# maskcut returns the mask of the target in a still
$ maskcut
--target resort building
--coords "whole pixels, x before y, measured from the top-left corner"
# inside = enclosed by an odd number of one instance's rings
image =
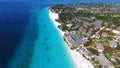
[[[81,26],[79,29],[82,33],[83,28],[84,30],[85,28]]]
[[[86,57],[90,59],[93,58],[94,58],[94,54],[92,52],[88,51],[87,50]]]
[[[116,48],[118,44],[115,40],[111,40],[110,42],[109,40],[109,44],[112,48]]]
[[[104,49],[103,45],[99,43],[100,44],[96,44],[96,48],[98,49],[98,52],[103,52],[104,50]]]
[[[92,35],[92,31],[89,30],[86,34],[87,36],[91,36]]]
[[[86,29],[89,25],[90,27],[90,23],[83,21],[83,25]]]
[[[66,40],[69,45],[70,46],[74,48],[75,46],[75,48],[84,43],[84,39],[81,37],[75,34],[74,32],[70,32],[70,33],[64,35],[65,40]]]
[[[113,55],[111,59],[115,61],[116,60],[120,61],[120,57],[114,56]]]
[[[102,27],[102,21],[100,20],[96,20],[94,23],[95,27],[95,31],[96,30]]]
[[[98,39],[101,37],[100,34],[95,34],[95,36],[94,37]]]
[[[70,29],[75,30],[79,29],[80,26],[78,25],[79,26],[75,26]]]
[[[104,37],[108,37],[108,33],[104,32],[103,32],[101,36]]]
[[[88,50],[83,46],[85,45],[80,45],[78,49],[78,52],[85,55],[87,59],[88,58],[91,59],[91,58],[95,58],[94,57],[93,53]]]
[[[84,27],[80,27],[79,30],[83,33],[81,34],[85,35],[87,31]]]
[[[114,68],[113,64],[103,55],[98,55],[100,56],[95,56],[95,60],[99,62],[98,63],[103,67],[101,68]]]
[[[71,28],[72,24],[67,24],[67,26],[66,24],[67,28]]]

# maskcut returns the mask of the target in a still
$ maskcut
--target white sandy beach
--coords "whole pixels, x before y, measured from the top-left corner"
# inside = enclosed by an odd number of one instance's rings
[[[84,58],[80,53],[77,52],[76,50],[70,50],[70,48],[68,46],[65,47],[67,48],[68,52],[70,55],[73,62],[75,66],[75,68],[94,68],[94,66],[91,64],[91,62]],[[62,38],[65,32],[62,31],[58,28],[58,25],[60,25],[61,24],[55,21],[55,19],[57,19],[58,18],[58,14],[54,13],[49,10],[49,16],[53,22],[53,23],[55,25],[55,27],[57,27],[58,30],[58,29],[62,37]],[[67,45],[67,44],[66,44]]]
[[[60,26],[60,23],[54,20],[58,18],[58,14],[54,13],[49,10],[49,15],[50,19],[54,22],[53,23],[55,26],[59,31],[62,36],[63,36],[65,32],[61,31],[58,27],[59,24]]]

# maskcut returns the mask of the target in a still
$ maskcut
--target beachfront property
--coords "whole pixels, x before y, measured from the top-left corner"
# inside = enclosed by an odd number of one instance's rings
[[[120,20],[119,18],[120,14],[118,13],[110,7],[112,5],[110,4],[100,4],[106,6],[102,7],[99,5],[92,3],[94,4],[89,4],[89,3],[87,4],[77,4],[77,6],[76,8],[76,4],[60,5],[56,8],[54,8],[58,6],[53,6],[55,7],[51,10],[57,11],[55,12],[58,13],[60,17],[59,18],[62,27],[61,30],[65,32],[64,37],[65,40],[70,47],[71,48],[76,50],[86,58],[93,63],[93,65],[97,68],[101,68],[101,66],[104,68],[116,68],[118,65],[118,68],[120,67],[120,60],[116,60],[120,55],[120,33],[119,28],[120,24]],[[61,13],[58,12],[59,8],[61,12]],[[116,7],[115,9],[119,11]],[[98,62],[95,62],[95,58],[96,60]],[[113,59],[117,61],[115,61],[111,60]],[[117,56],[117,58],[115,57],[112,56]]]
[[[73,32],[69,33],[65,33],[64,36],[65,39],[69,45],[73,48],[75,48],[84,43],[84,42],[83,38],[77,35]]]
[[[87,48],[83,46],[85,45],[80,45],[77,49],[77,50],[79,53],[85,55],[83,56],[87,56],[85,57],[91,59],[94,58],[94,54],[87,49],[85,49]]]
[[[95,60],[99,62],[98,63],[103,67],[101,68],[114,68],[113,64],[103,55],[98,55],[100,56],[95,56]]]
[[[86,41],[82,38],[79,36],[75,34],[74,35],[70,33],[67,34],[65,33],[64,37],[66,41],[71,48],[76,48],[79,53],[83,54],[88,58],[90,59],[94,57],[95,56],[91,53],[93,52],[90,52],[90,51],[85,48],[87,47],[84,47],[84,45],[87,41],[86,39]]]

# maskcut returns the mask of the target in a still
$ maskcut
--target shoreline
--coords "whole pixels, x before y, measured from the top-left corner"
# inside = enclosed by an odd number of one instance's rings
[[[82,56],[83,55],[79,53],[75,50],[70,50],[69,45],[68,47],[66,42],[65,41],[65,46],[67,50],[69,55],[70,55],[70,59],[71,58],[75,68],[94,68],[93,64],[91,64],[91,62],[86,59]],[[65,32],[64,32],[58,28],[58,25],[60,25],[60,23],[54,20],[58,18],[58,14],[56,13],[51,12],[48,8],[49,12],[49,16],[52,21],[54,25],[57,29],[62,37],[63,37]]]
[[[58,14],[56,13],[51,12],[48,8],[49,12],[49,16],[55,26],[60,33],[60,34],[63,38],[65,32],[61,31],[58,27],[59,24],[60,26],[60,23],[54,20],[58,18]]]

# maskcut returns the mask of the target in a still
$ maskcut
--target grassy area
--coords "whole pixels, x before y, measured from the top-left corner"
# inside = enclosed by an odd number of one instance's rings
[[[85,45],[84,43],[85,47],[90,47],[88,46],[92,47],[93,46],[94,48],[94,41],[93,43],[92,39],[88,38],[89,42],[88,41]]]
[[[110,45],[108,44],[108,40],[106,38],[102,38],[100,39],[93,39],[94,42],[99,43],[100,43],[104,46]]]
[[[77,32],[76,30],[76,34],[77,34],[82,37],[87,37],[87,36],[82,34],[82,32],[78,30]]]
[[[120,61],[116,60],[117,64],[120,64]]]
[[[107,56],[111,57],[113,54],[114,53],[110,50],[108,50],[108,46],[104,46],[105,50],[104,48],[104,52]]]
[[[74,13],[75,16],[88,17],[94,16],[93,15],[93,13],[89,12],[91,11],[85,10],[79,10],[78,12]]]
[[[98,50],[94,49],[90,47],[86,48],[94,54],[98,54]]]
[[[116,49],[120,51],[120,44],[118,44],[118,46],[114,49]]]

